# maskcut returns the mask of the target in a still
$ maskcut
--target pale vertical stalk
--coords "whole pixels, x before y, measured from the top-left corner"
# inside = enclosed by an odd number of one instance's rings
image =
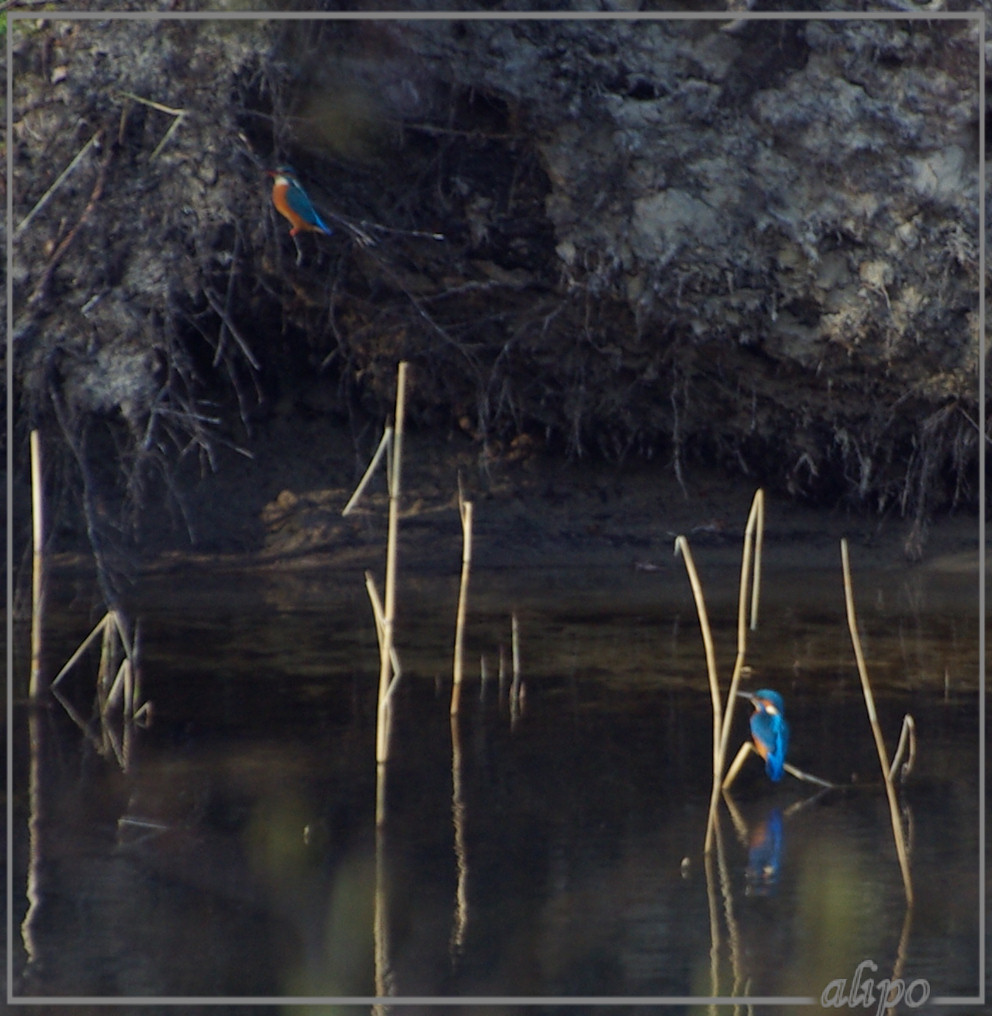
[[[463,531],[463,550],[459,597],[456,620],[453,669],[453,683],[450,710],[451,715],[456,715],[459,709],[463,668],[463,652],[464,630],[471,563],[473,505],[471,501],[460,501],[460,514]]]
[[[49,689],[44,681],[42,668],[45,583],[44,540],[45,536],[44,505],[40,435],[36,429],[30,432],[30,455],[32,510],[32,533],[33,549],[31,655],[29,694],[31,698],[36,698]]]
[[[763,492],[760,488],[755,494],[745,528],[739,590],[737,644],[737,653],[729,691],[718,750],[715,761],[714,782],[721,781],[732,728],[732,721],[739,683],[746,655],[747,641],[747,595],[749,585],[751,589],[751,630],[756,629],[760,575],[760,552],[763,524]]]
[[[858,632],[850,571],[847,539],[841,539],[842,566],[847,617],[857,667],[861,681],[867,712],[875,743],[885,786],[896,850],[902,874],[907,902],[911,907],[913,901],[913,890],[904,835],[886,749],[877,716],[872,692]]]
[[[383,637],[380,649],[380,669],[377,726],[376,763],[384,763],[388,758],[391,721],[391,708],[387,696],[392,674],[391,664],[395,610],[398,521],[401,485],[402,446],[404,425],[405,391],[407,364],[401,361],[398,368],[391,469],[389,473],[389,502],[386,570],[383,609]]]
[[[511,616],[511,643],[512,677],[510,691],[511,704],[516,706],[519,701],[521,676],[519,644],[519,626],[517,614],[513,612]]]
[[[756,529],[754,539],[754,575],[752,587],[750,627],[753,632],[757,629],[758,611],[760,589],[764,518],[764,498],[763,489],[759,488],[756,492],[753,500],[751,512],[756,514]],[[748,524],[750,525],[751,518],[749,514]]]

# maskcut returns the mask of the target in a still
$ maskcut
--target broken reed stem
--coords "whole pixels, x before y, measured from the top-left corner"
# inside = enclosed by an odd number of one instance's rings
[[[366,570],[365,575],[367,592],[372,606],[376,625],[377,639],[381,651],[383,635],[383,610],[382,603],[370,572]],[[390,649],[390,660],[392,665],[393,675],[386,693],[387,702],[392,697],[401,675],[401,669],[399,659],[394,644]]]
[[[81,643],[56,675],[50,685],[54,688],[82,655],[95,638],[103,633],[104,629],[110,622],[110,614],[105,614]]]
[[[342,517],[347,516],[354,508],[371,478],[381,459],[391,445],[393,433],[393,426],[386,425],[378,447],[372,459],[354,492],[342,511]]]
[[[833,783],[813,775],[801,770],[789,763],[785,763],[783,769],[794,777],[802,781],[811,783],[826,789],[836,789],[837,785]]]
[[[40,439],[39,431],[35,429],[30,432],[30,467],[31,471],[33,568],[32,583],[31,659],[29,689],[29,698],[36,699],[50,687],[43,682],[42,661],[45,578],[44,540],[45,534],[43,480]]]
[[[453,670],[453,683],[450,710],[450,715],[457,715],[459,708],[463,668],[463,640],[471,562],[473,505],[471,501],[462,502],[460,498],[459,507],[463,531],[463,552],[459,596],[456,619]]]
[[[721,789],[727,789],[734,781],[745,761],[750,754],[754,749],[752,742],[744,740],[734,760],[728,769],[725,777],[722,782]]]
[[[387,539],[385,585],[382,612],[382,639],[380,645],[380,668],[377,719],[376,762],[381,765],[388,760],[391,720],[391,707],[388,694],[393,674],[392,670],[396,585],[398,523],[401,486],[402,444],[404,421],[407,363],[402,361],[398,366],[392,461],[389,473],[389,505]],[[377,811],[377,821],[381,822],[384,816]]]
[[[876,712],[875,705],[858,632],[850,570],[848,547],[846,539],[841,539],[841,553],[847,618],[857,667],[861,681],[868,716],[875,742],[886,790],[895,845],[903,879],[907,903],[910,907],[913,902],[913,891],[904,832],[886,750]]]
[[[902,759],[908,748],[908,756],[901,769],[900,776],[900,782],[904,782],[912,770],[915,760],[916,748],[915,721],[911,714],[906,714],[903,719],[903,723],[896,751],[893,757],[889,772],[890,778],[894,779],[896,773],[899,769]]]

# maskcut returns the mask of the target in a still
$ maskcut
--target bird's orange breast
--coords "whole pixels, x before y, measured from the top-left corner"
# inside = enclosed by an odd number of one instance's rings
[[[312,228],[290,205],[287,198],[289,188],[288,184],[278,182],[273,186],[272,197],[273,203],[278,212],[291,222],[294,229],[301,229]]]

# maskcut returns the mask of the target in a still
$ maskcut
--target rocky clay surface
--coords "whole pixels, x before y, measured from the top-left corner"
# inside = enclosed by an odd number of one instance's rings
[[[457,543],[456,473],[499,535],[479,553],[598,553],[651,565],[676,531],[738,532],[757,484],[797,512],[788,532],[815,534],[830,520],[854,520],[865,540],[891,539],[896,554],[934,553],[926,539],[978,507],[978,71],[983,43],[971,21],[602,21],[82,22],[46,17],[13,23],[13,131],[7,143],[13,167],[15,482],[24,489],[28,426],[42,430],[57,532],[110,560],[175,549],[288,555],[363,546],[373,517],[337,515],[393,402],[397,361],[410,361],[409,417],[424,459],[411,451],[406,527]],[[293,162],[335,235],[292,239],[269,201],[265,167]]]

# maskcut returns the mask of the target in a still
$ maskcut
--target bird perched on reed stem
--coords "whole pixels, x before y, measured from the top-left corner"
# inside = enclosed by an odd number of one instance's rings
[[[790,733],[788,724],[784,715],[784,703],[780,694],[772,690],[762,689],[753,693],[747,692],[737,692],[739,696],[748,699],[754,707],[754,712],[750,718],[750,728],[754,745],[758,753],[765,762],[766,772],[771,781],[778,782],[783,774]]]

